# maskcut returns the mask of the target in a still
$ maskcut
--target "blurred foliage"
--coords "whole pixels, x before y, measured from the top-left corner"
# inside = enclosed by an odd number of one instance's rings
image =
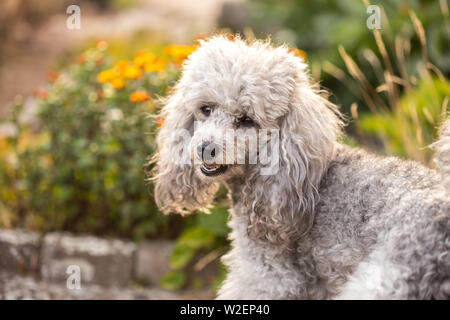
[[[404,23],[412,26],[415,34],[408,37],[394,34],[393,54],[389,52],[389,42],[379,30],[373,30],[373,34],[377,48],[377,52],[366,48],[363,52],[365,58],[369,64],[369,68],[362,64],[358,64],[343,46],[338,46],[338,51],[345,65],[348,75],[342,70],[328,62],[328,69],[335,78],[346,84],[366,106],[359,119],[357,102],[352,104],[350,110],[351,115],[356,119],[354,135],[358,138],[360,143],[369,147],[380,153],[391,154],[419,161],[432,167],[432,151],[428,146],[437,139],[439,126],[447,117],[447,108],[450,95],[450,85],[444,74],[430,59],[427,35],[423,24],[414,11],[409,11],[409,21]],[[411,44],[414,40],[420,42],[420,59],[417,59],[411,51]],[[370,75],[374,75],[374,79],[370,80]]]
[[[343,46],[354,59],[365,68],[370,67],[365,54],[365,50],[377,51],[377,46],[371,30],[366,27],[368,16],[363,0],[318,0],[314,1],[300,0],[250,0],[248,6],[248,11],[250,16],[249,25],[255,32],[257,36],[265,38],[268,34],[272,34],[276,43],[285,42],[300,47],[308,53],[309,62],[312,68],[314,77],[333,93],[332,98],[348,112],[350,104],[355,101],[363,108],[367,108],[362,100],[338,80],[330,76],[327,72],[319,73],[326,61],[342,69],[344,65],[337,49],[339,45]],[[406,39],[411,39],[414,35],[414,27],[410,22],[410,12],[415,12],[423,24],[426,31],[428,49],[431,61],[446,75],[450,74],[450,24],[447,5],[441,7],[440,3],[446,4],[446,1],[430,0],[388,0],[384,1],[371,1],[371,4],[378,5],[382,8],[381,32],[387,44],[387,51],[391,58],[395,55],[394,43],[396,35]],[[417,38],[411,40],[410,64],[406,66],[412,74],[416,62],[422,59],[420,42]],[[375,74],[369,72],[367,76],[370,83],[376,79]]]
[[[254,29],[257,36],[265,37],[272,33],[274,42],[295,44],[307,52],[313,78],[333,93],[331,99],[341,105],[344,112],[352,116],[355,121],[350,122],[347,131],[351,136],[345,138],[344,142],[351,145],[362,144],[380,153],[391,154],[417,160],[430,165],[432,150],[426,147],[436,139],[438,126],[445,119],[449,94],[449,84],[446,78],[450,73],[450,23],[447,1],[417,0],[389,0],[381,2],[356,0],[319,0],[314,2],[302,0],[251,0],[248,5],[250,15],[249,26]],[[366,25],[369,14],[365,12],[368,3],[381,7],[381,30],[369,30]]]
[[[161,281],[161,286],[170,289],[178,289],[188,285],[195,284],[195,280],[199,281],[199,278],[195,278],[195,273],[200,273],[208,265],[213,263],[217,264],[218,260],[227,244],[227,235],[229,231],[226,223],[228,217],[227,208],[218,206],[210,209],[211,213],[207,214],[203,213],[194,216],[187,224],[184,231],[177,239],[170,261],[171,270]],[[217,277],[215,272],[213,277],[205,280],[215,287],[216,287],[223,277]],[[187,284],[188,280],[183,270],[191,270],[191,281]],[[219,269],[219,275],[223,274]]]
[[[21,226],[38,230],[65,230],[139,238],[150,236],[170,236],[167,218],[158,212],[144,181],[143,167],[147,157],[155,151],[154,134],[157,123],[149,116],[159,107],[152,97],[164,95],[179,77],[179,56],[157,56],[145,51],[138,54],[133,61],[119,60],[113,67],[104,51],[107,47],[106,41],[99,41],[97,46],[82,53],[75,64],[60,74],[54,72],[50,74],[48,87],[37,91],[38,101],[36,120],[33,124],[20,122],[22,105],[15,106],[12,121],[18,132],[13,137],[1,137],[2,146],[0,168],[0,200],[2,204],[0,226]]]
[[[437,135],[438,127],[445,117],[446,109],[450,95],[450,82],[438,79],[425,79],[420,82],[418,86],[400,98],[398,104],[393,112],[366,113],[358,120],[357,125],[366,138],[376,138],[378,145],[373,147],[386,154],[392,154],[420,161],[427,164],[431,161],[433,153],[431,148],[427,147],[436,139]]]

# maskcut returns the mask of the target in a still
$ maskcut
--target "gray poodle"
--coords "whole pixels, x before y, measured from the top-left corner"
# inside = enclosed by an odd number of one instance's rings
[[[221,182],[228,186],[233,206],[230,212],[232,250],[222,258],[229,272],[218,294],[218,299],[448,299],[450,295],[450,121],[441,126],[441,139],[434,144],[436,159],[441,174],[416,162],[374,155],[363,150],[351,148],[339,142],[343,120],[336,106],[325,99],[309,79],[304,61],[290,53],[286,47],[273,47],[267,42],[246,42],[238,38],[231,41],[221,35],[203,42],[184,64],[182,77],[165,103],[160,116],[166,119],[157,136],[158,153],[155,157],[155,195],[158,207],[164,212],[188,213],[198,209],[207,211]],[[236,145],[242,137],[245,143]]]

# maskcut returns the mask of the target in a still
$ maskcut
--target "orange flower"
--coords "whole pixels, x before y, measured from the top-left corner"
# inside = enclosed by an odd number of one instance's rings
[[[44,99],[47,98],[48,94],[47,90],[43,89],[41,89],[37,88],[33,90],[33,95],[38,98],[40,99]]]
[[[122,77],[124,74],[126,69],[129,65],[129,61],[125,60],[121,60],[117,62],[116,61],[115,68],[119,73]]]
[[[236,38],[235,34],[230,34],[232,33],[226,35],[228,39],[228,40],[232,41],[236,40]]]
[[[135,57],[133,61],[135,66],[141,67],[145,65],[145,64],[152,63],[157,58],[152,53],[146,52],[142,52]]]
[[[159,58],[158,58],[153,61],[145,64],[144,66],[144,70],[147,72],[155,72],[164,70],[166,66],[166,60]]]
[[[47,75],[47,80],[50,82],[55,82],[58,78],[59,77],[59,73],[52,71],[53,72],[48,72]]]
[[[147,101],[151,99],[151,96],[145,91],[134,91],[130,96],[130,101],[133,102],[138,102]]]
[[[108,45],[107,41],[103,40],[99,40],[97,41],[96,42],[96,47],[101,50],[103,50],[107,49]]]
[[[80,54],[77,58],[77,63],[80,64],[84,64],[87,60],[87,58],[85,54]]]
[[[130,64],[128,60],[122,60],[117,62],[113,68],[105,70],[98,74],[97,79],[100,83],[110,82],[114,88],[119,89],[125,87],[125,82],[123,78],[134,79],[141,77],[143,71],[138,67]]]
[[[154,121],[157,126],[160,127],[164,124],[165,118],[158,116],[156,117],[155,117]]]
[[[139,66],[131,65],[129,61],[127,60],[120,60],[115,64],[115,68],[118,73],[123,77],[133,79],[139,78],[142,74],[142,72]]]
[[[127,66],[124,71],[123,75],[125,78],[134,79],[141,77],[142,73],[141,69],[139,67],[132,65],[131,66]]]
[[[119,89],[124,88],[125,84],[124,80],[122,78],[116,77],[118,78],[114,78],[111,82],[111,84],[115,89]]]
[[[182,63],[185,59],[197,49],[197,46],[193,45],[170,45],[164,49],[164,52],[170,56],[174,57],[176,62],[178,63]]]
[[[289,52],[298,57],[302,59],[302,60],[306,60],[307,56],[306,52],[302,50],[295,48],[291,48],[289,51]]]
[[[99,73],[97,77],[97,81],[101,83],[109,82],[116,78],[117,74],[116,70],[112,69],[108,69]]]

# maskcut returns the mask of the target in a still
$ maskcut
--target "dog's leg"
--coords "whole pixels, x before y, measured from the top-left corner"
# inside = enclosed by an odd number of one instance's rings
[[[406,299],[408,289],[407,284],[404,280],[408,270],[404,270],[399,266],[392,263],[386,256],[386,248],[378,248],[364,261],[360,263],[353,274],[349,278],[341,290],[339,295],[334,298],[338,300],[362,300],[385,299]]]
[[[290,299],[299,298],[299,290],[303,287],[299,279],[301,276],[294,266],[290,257],[287,253],[283,253],[279,247],[266,243],[257,242],[248,238],[246,230],[246,223],[239,223],[239,217],[234,217],[230,223],[232,227],[231,240],[232,238],[232,250],[224,256],[222,260],[228,269],[228,275],[218,293],[218,299]]]
[[[248,255],[242,250],[235,248],[225,256],[223,260],[228,268],[229,272],[218,294],[218,299],[256,299],[260,300],[269,299],[289,299],[298,298],[298,292],[300,285],[297,280],[299,274],[280,256],[279,261],[271,260],[266,260],[265,254],[260,247],[259,249],[252,251],[260,256]]]

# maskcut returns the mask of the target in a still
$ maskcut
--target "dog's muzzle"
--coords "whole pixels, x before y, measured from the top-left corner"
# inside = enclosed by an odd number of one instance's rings
[[[217,176],[224,173],[228,169],[228,165],[218,164],[216,163],[217,157],[221,156],[222,153],[220,147],[216,144],[209,142],[203,142],[197,149],[197,155],[202,159],[202,163],[200,169],[203,174],[207,176]]]

